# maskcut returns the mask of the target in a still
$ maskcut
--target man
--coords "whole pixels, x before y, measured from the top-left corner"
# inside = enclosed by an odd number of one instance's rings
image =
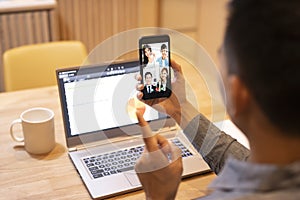
[[[168,51],[167,46],[166,44],[162,44],[161,47],[161,57],[160,57],[155,61],[158,62],[160,67],[165,67],[169,66]]]
[[[146,72],[144,76],[145,81],[145,85],[142,92],[144,93],[146,99],[149,98],[150,98],[155,94],[155,90],[156,88],[152,83],[153,79],[152,81],[153,76],[152,78],[152,73],[150,72]]]
[[[221,72],[226,93],[226,107],[231,120],[244,132],[249,141],[250,151],[229,136],[220,131],[195,109],[185,98],[184,83],[180,66],[176,62],[171,63],[177,80],[172,87],[174,91],[168,100],[144,101],[148,104],[168,114],[175,119],[211,168],[218,176],[209,187],[213,191],[202,199],[273,199],[300,199],[300,134],[298,106],[300,101],[300,58],[299,54],[300,44],[300,0],[233,0],[229,5],[229,16],[223,44],[220,50]],[[174,161],[169,166],[150,172],[141,173],[146,164],[160,162],[151,156],[142,156],[136,166],[139,178],[144,188],[147,199],[174,199],[178,188],[182,169],[181,157]],[[166,146],[166,141],[157,135],[147,134],[151,136],[144,139],[148,152],[159,152],[161,148]],[[201,149],[205,136],[212,139],[208,143],[215,141],[209,152]],[[138,118],[142,127],[146,127],[148,123],[143,120],[142,115],[138,112]],[[141,90],[143,86],[138,85],[136,89]],[[167,154],[175,154],[170,149]],[[193,131],[198,133],[192,138]],[[138,93],[138,98],[142,98],[142,94]]]

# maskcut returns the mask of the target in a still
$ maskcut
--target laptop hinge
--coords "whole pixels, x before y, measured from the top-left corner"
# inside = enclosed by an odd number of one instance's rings
[[[77,151],[81,150],[95,146],[97,145],[76,145],[78,146],[74,147],[68,149],[70,153],[71,152]]]
[[[97,142],[86,144],[76,145],[78,146],[74,147],[68,148],[69,152],[75,151],[79,151],[85,149],[91,148],[103,145],[107,145],[107,141],[97,141]],[[119,138],[111,139],[112,144],[113,143],[116,142],[120,142],[128,140],[131,140],[131,138],[126,137],[124,138]]]
[[[178,127],[176,126],[170,126],[172,127],[167,127],[159,129],[159,131],[157,132],[162,133],[171,131],[178,130]]]
[[[77,151],[77,147],[72,147],[67,149],[69,150],[67,151],[72,152]]]
[[[72,152],[81,150],[87,148],[86,145],[79,145],[75,147],[68,148],[69,152]]]
[[[103,145],[107,144],[108,143],[101,141],[103,142],[98,142],[87,145],[88,144],[83,145],[79,145],[75,147],[72,147],[68,148],[69,152],[72,152],[85,149],[88,148],[90,148]],[[178,130],[178,126],[171,126],[173,127],[168,127],[162,128],[157,131],[153,131],[156,132],[160,133],[162,134],[166,132],[177,130]],[[127,140],[129,140],[129,138],[119,138],[112,141],[113,142],[119,142]]]

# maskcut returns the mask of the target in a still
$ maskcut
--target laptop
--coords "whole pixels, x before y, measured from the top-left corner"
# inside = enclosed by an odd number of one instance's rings
[[[136,81],[134,77],[140,71],[139,61],[128,61],[115,63],[84,66],[59,69],[56,72],[66,139],[70,159],[74,165],[92,198],[104,198],[137,190],[142,188],[138,178],[134,170],[134,166],[137,160],[143,151],[144,146],[140,131],[135,114],[135,106],[142,103],[136,97]],[[183,162],[183,177],[188,177],[193,175],[210,171],[209,167],[187,139],[181,130],[172,119],[146,105],[141,105],[146,107],[144,117],[149,123],[153,131],[156,131],[165,136],[182,150]]]

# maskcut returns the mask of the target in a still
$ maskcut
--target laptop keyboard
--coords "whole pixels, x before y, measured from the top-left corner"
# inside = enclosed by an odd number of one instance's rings
[[[86,166],[91,175],[94,179],[103,177],[131,170],[133,170],[137,159],[140,157],[144,149],[144,145],[133,147],[132,148],[124,149],[108,153],[96,155],[91,156],[82,158],[83,162]],[[171,140],[175,145],[181,149],[183,158],[186,157],[192,156],[192,153],[181,143],[179,139],[175,138]]]

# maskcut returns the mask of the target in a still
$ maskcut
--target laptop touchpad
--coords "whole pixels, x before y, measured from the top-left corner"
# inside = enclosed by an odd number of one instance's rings
[[[139,180],[138,177],[134,171],[127,171],[129,172],[125,172],[123,173],[132,186],[139,186],[141,185]]]

